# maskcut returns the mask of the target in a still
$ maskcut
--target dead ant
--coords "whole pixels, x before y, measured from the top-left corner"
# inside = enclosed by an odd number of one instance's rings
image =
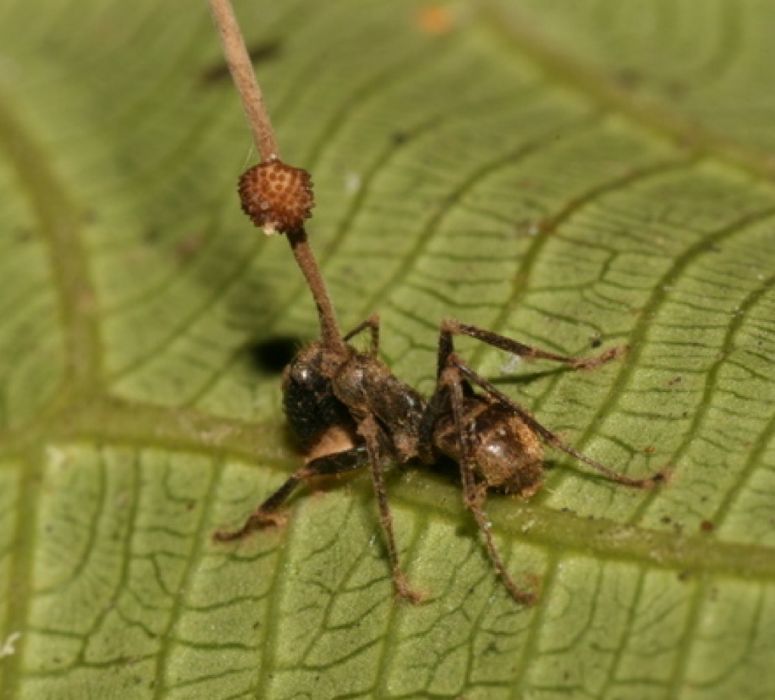
[[[241,175],[239,189],[243,208],[258,227],[285,233],[317,306],[322,338],[304,347],[283,371],[283,407],[291,428],[310,458],[251,514],[240,529],[215,533],[217,541],[238,540],[253,530],[279,523],[278,511],[299,485],[323,475],[339,475],[369,465],[397,595],[415,602],[421,597],[410,587],[400,565],[383,473],[386,465],[416,463],[432,465],[444,455],[459,463],[464,502],[483,536],[489,559],[514,600],[525,605],[535,602],[536,593],[517,586],[506,569],[495,544],[484,508],[487,492],[492,489],[528,498],[540,488],[543,474],[542,441],[573,456],[615,483],[645,489],[664,479],[662,472],[640,479],[626,477],[575,450],[470,367],[454,350],[454,336],[468,336],[522,358],[550,360],[577,370],[595,368],[623,354],[623,348],[612,348],[593,358],[570,357],[538,349],[478,327],[451,320],[441,322],[435,390],[428,400],[394,375],[378,357],[380,321],[375,314],[343,337],[303,225],[313,205],[309,174],[272,157]],[[372,339],[368,353],[359,351],[348,342],[356,335],[368,330]]]
[[[307,453],[307,462],[259,506],[238,530],[215,532],[217,541],[238,540],[253,530],[280,523],[279,510],[298,486],[318,476],[339,475],[369,465],[390,562],[394,587],[399,596],[417,602],[421,597],[410,588],[399,562],[383,472],[388,463],[433,465],[442,455],[451,458],[459,464],[465,505],[472,514],[482,534],[490,560],[512,597],[521,604],[534,603],[537,593],[519,588],[508,573],[494,543],[484,507],[488,489],[529,497],[540,488],[543,470],[542,441],[575,457],[617,484],[646,489],[665,479],[664,471],[639,480],[624,476],[576,451],[468,366],[454,351],[453,336],[466,335],[522,358],[552,360],[576,369],[594,368],[621,355],[624,349],[615,347],[593,358],[569,357],[541,350],[477,327],[450,320],[442,322],[438,348],[436,389],[428,400],[396,377],[378,357],[380,320],[374,315],[343,336],[304,228],[314,204],[309,173],[281,162],[275,136],[230,0],[208,0],[222,41],[225,56],[263,162],[247,170],[240,178],[239,191],[243,210],[264,232],[286,234],[299,267],[305,277],[317,307],[322,337],[301,350],[283,372],[283,405],[290,427]],[[369,352],[361,352],[348,343],[356,335],[368,329],[372,340]]]

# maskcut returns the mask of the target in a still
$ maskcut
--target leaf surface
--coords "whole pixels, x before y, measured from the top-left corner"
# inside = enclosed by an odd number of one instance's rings
[[[383,356],[398,375],[428,393],[433,387],[438,322],[452,316],[557,352],[583,355],[627,343],[628,355],[594,372],[558,372],[545,366],[516,367],[503,353],[467,341],[458,346],[469,362],[582,451],[635,477],[670,464],[673,478],[661,489],[640,493],[607,483],[561,455],[548,453],[546,487],[528,502],[493,495],[488,505],[493,531],[518,582],[540,581],[541,601],[531,609],[515,605],[493,575],[452,476],[412,470],[391,475],[389,486],[402,561],[427,601],[417,608],[395,603],[367,475],[293,500],[288,526],[226,547],[210,539],[217,528],[238,523],[301,461],[284,432],[279,373],[289,345],[316,337],[314,307],[283,241],[259,236],[237,208],[235,176],[256,157],[204,3],[6,0],[0,12],[0,698],[542,698],[766,698],[775,694],[775,417],[775,216],[772,54],[766,2],[487,1],[432,5],[371,0],[244,2],[237,5],[287,161],[313,172],[317,203],[310,233],[344,327],[380,312]]]

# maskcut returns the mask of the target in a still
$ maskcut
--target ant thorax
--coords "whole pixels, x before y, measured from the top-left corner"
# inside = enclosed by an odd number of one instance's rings
[[[393,375],[389,367],[374,356],[355,352],[342,366],[333,380],[334,392],[341,401],[348,406],[357,420],[370,415],[376,419],[380,432],[389,444],[389,451],[398,462],[403,463],[417,457],[421,422],[426,410],[426,401],[416,390]]]

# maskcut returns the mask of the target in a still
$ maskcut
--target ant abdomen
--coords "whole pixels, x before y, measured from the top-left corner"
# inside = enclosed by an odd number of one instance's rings
[[[488,488],[528,497],[540,489],[542,481],[543,461],[543,448],[536,433],[511,410],[499,402],[492,402],[479,395],[465,397],[462,422],[468,427],[467,434],[471,444],[471,454],[475,472],[479,478]],[[461,461],[459,437],[453,418],[448,416],[438,422],[434,434],[434,443],[439,450],[456,461]]]

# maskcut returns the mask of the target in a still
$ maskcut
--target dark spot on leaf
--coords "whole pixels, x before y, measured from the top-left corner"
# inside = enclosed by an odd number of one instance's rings
[[[601,346],[603,341],[602,342],[602,338],[598,335],[591,337],[590,344],[591,348],[597,348]]]
[[[33,236],[32,231],[26,228],[20,227],[15,232],[15,240],[20,243],[25,243],[32,240]]]
[[[276,336],[261,340],[248,346],[247,350],[253,367],[262,373],[279,374],[295,355],[300,344],[298,338],[287,336]]]
[[[463,524],[460,524],[456,526],[454,531],[456,536],[460,537],[464,537],[468,535],[469,530],[467,526]]]
[[[175,245],[174,252],[176,259],[182,264],[194,256],[205,244],[206,240],[203,234],[197,232],[193,232],[186,235]]]
[[[248,53],[251,60],[254,65],[265,63],[275,60],[281,53],[282,44],[277,38],[256,43],[248,47]],[[229,80],[230,76],[228,66],[224,60],[218,60],[203,69],[200,74],[200,84],[207,86]]]
[[[682,81],[672,80],[664,84],[664,91],[666,95],[672,99],[679,100],[686,97],[688,90],[688,85]]]
[[[390,138],[394,145],[398,146],[406,142],[409,138],[409,133],[404,131],[395,131],[390,134]]]
[[[151,244],[157,242],[161,237],[161,231],[157,228],[153,227],[145,231],[143,235],[144,241]]]
[[[714,523],[708,520],[703,520],[700,524],[700,528],[701,532],[707,533],[712,532],[716,529]]]
[[[636,69],[631,67],[623,67],[614,76],[616,81],[620,87],[626,90],[634,90],[641,86],[644,79],[644,75]]]

